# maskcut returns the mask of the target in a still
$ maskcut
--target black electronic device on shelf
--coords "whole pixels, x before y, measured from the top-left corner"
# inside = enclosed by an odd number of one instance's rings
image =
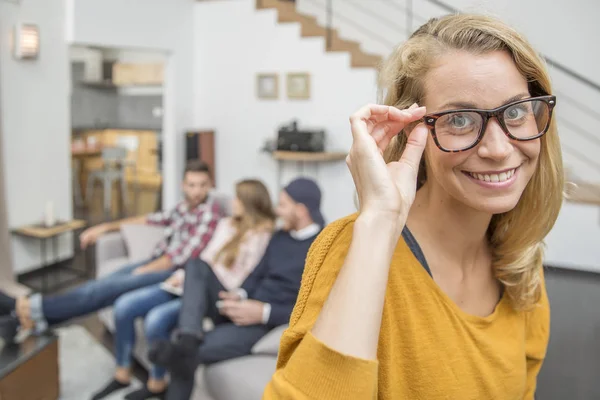
[[[282,126],[278,131],[276,150],[281,151],[315,152],[323,152],[325,149],[325,130],[299,130],[298,128],[297,121],[293,121],[288,125]]]

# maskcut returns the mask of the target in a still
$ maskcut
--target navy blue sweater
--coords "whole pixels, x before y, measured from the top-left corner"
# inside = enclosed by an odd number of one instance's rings
[[[261,260],[254,270],[243,283],[242,287],[248,294],[248,298],[271,304],[271,311],[268,325],[276,326],[288,323],[299,292],[306,256],[311,245],[317,235],[304,240],[296,240],[286,231],[277,231],[273,235]]]

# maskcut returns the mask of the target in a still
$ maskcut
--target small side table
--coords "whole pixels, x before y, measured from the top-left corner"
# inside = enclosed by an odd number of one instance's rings
[[[86,222],[82,220],[70,220],[72,221],[60,222],[50,228],[43,225],[34,225],[24,226],[13,230],[12,233],[22,237],[39,240],[40,244],[42,266],[37,270],[42,270],[52,266],[58,264],[58,237],[66,233],[75,231],[86,226]],[[87,267],[87,253],[83,258],[84,266],[83,270],[75,268],[71,266],[65,266],[63,267],[74,273],[79,277],[90,278],[90,272]],[[46,252],[46,245],[48,240],[51,240],[53,245],[53,261],[49,262]],[[44,272],[41,293],[47,293],[49,289],[48,284],[47,274]]]

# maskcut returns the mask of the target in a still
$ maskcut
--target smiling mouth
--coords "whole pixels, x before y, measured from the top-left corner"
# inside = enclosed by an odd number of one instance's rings
[[[514,175],[518,168],[519,167],[497,173],[478,173],[466,171],[463,171],[464,173],[477,180],[484,182],[498,183],[507,181]]]

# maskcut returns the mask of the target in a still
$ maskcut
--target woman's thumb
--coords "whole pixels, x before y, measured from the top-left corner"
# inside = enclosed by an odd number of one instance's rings
[[[416,177],[427,140],[428,130],[423,124],[418,124],[411,132],[408,137],[406,146],[399,161],[402,164],[406,165],[412,169]]]

